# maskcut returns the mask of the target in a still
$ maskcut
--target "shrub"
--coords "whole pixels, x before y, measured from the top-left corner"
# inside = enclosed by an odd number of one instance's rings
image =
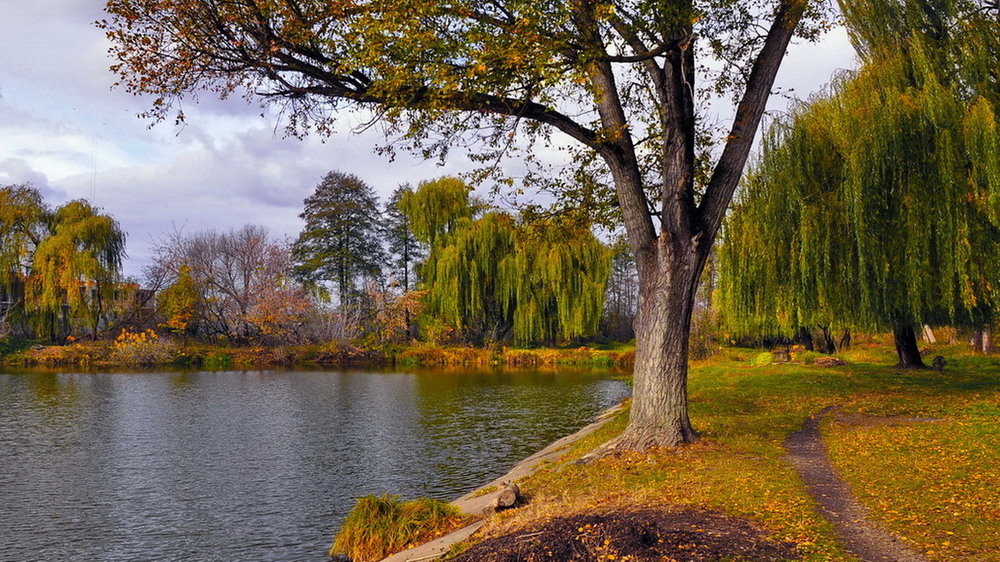
[[[161,338],[151,329],[140,332],[133,332],[124,327],[114,342],[111,357],[113,363],[121,365],[152,365],[166,363],[171,360],[174,350],[173,342]]]
[[[806,365],[812,365],[815,360],[816,359],[823,356],[821,353],[813,351],[801,351],[794,354],[794,358],[798,361],[802,362]]]
[[[404,502],[394,495],[385,495],[378,497],[372,495],[359,498],[355,506],[347,516],[330,551],[330,555],[345,554],[354,562],[366,562],[379,560],[458,526],[462,520],[458,508],[441,501],[425,498]]]
[[[770,365],[773,361],[773,354],[769,351],[763,351],[754,356],[754,357],[751,361],[752,366],[758,367]]]

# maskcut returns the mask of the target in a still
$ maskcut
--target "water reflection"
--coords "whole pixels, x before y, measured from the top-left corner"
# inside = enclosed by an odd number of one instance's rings
[[[495,477],[516,461],[587,422],[594,413],[619,401],[626,392],[624,384],[597,372],[515,373],[226,372],[222,373],[101,374],[36,373],[0,375],[0,560],[52,560],[60,558],[91,560],[321,560],[338,523],[358,495],[388,493],[451,499]]]

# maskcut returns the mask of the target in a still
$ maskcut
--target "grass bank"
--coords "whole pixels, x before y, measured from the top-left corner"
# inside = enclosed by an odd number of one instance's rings
[[[835,539],[830,525],[818,514],[799,477],[786,458],[782,442],[810,416],[829,406],[838,408],[822,429],[836,468],[845,476],[873,517],[899,534],[909,546],[933,560],[1000,560],[1000,409],[1000,361],[995,357],[967,356],[961,348],[939,348],[930,351],[948,358],[944,372],[900,370],[889,366],[893,349],[872,344],[841,355],[847,365],[828,367],[798,363],[760,365],[759,352],[732,350],[714,359],[694,364],[690,376],[691,417],[702,438],[692,446],[605,458],[588,465],[553,463],[520,485],[531,500],[525,507],[495,516],[484,530],[483,538],[528,532],[553,518],[582,513],[680,507],[706,508],[753,521],[775,537],[795,543],[806,560],[850,560]],[[567,458],[578,457],[622,430],[627,420],[623,416],[576,445]]]
[[[63,345],[40,345],[33,342],[0,340],[0,365],[11,367],[66,367],[89,368],[126,367],[160,367],[197,368],[209,370],[244,369],[370,366],[491,368],[501,367],[532,368],[564,366],[629,369],[634,361],[634,346],[595,347],[591,346],[548,348],[512,348],[499,346],[491,348],[449,347],[418,344],[380,349],[366,349],[344,343],[333,342],[317,345],[289,346],[238,346],[221,343],[185,342],[147,333],[127,333],[112,341],[77,341]]]

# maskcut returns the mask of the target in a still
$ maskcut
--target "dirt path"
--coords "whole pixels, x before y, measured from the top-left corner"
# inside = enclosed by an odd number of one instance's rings
[[[904,562],[926,562],[925,558],[909,549],[899,538],[867,519],[865,509],[854,497],[847,484],[838,476],[830,462],[819,432],[820,421],[833,408],[828,408],[806,421],[802,429],[790,435],[784,444],[791,461],[805,482],[808,490],[819,506],[822,514],[832,523],[839,538],[850,553],[865,562],[899,561]]]

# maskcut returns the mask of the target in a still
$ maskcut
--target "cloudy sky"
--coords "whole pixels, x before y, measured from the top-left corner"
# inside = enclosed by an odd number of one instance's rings
[[[293,237],[299,232],[302,201],[330,169],[356,174],[385,196],[401,183],[412,183],[466,170],[467,163],[458,154],[443,167],[400,154],[393,163],[371,152],[379,139],[374,132],[358,135],[349,133],[351,119],[344,119],[344,132],[331,138],[285,139],[273,116],[260,117],[261,110],[238,99],[223,102],[203,98],[199,104],[185,103],[187,125],[178,129],[168,122],[151,127],[136,115],[148,108],[148,102],[111,87],[116,77],[108,71],[107,41],[93,23],[102,17],[101,0],[0,0],[0,185],[29,182],[39,188],[50,205],[84,197],[114,216],[128,233],[128,273],[136,275],[149,257],[152,241],[179,228],[188,233],[210,228],[225,230],[249,223],[266,226],[276,237]],[[782,88],[802,97],[822,86],[836,69],[853,67],[853,54],[842,32],[831,33],[821,44],[792,46],[777,83]],[[779,111],[788,100],[775,96],[770,107]]]

